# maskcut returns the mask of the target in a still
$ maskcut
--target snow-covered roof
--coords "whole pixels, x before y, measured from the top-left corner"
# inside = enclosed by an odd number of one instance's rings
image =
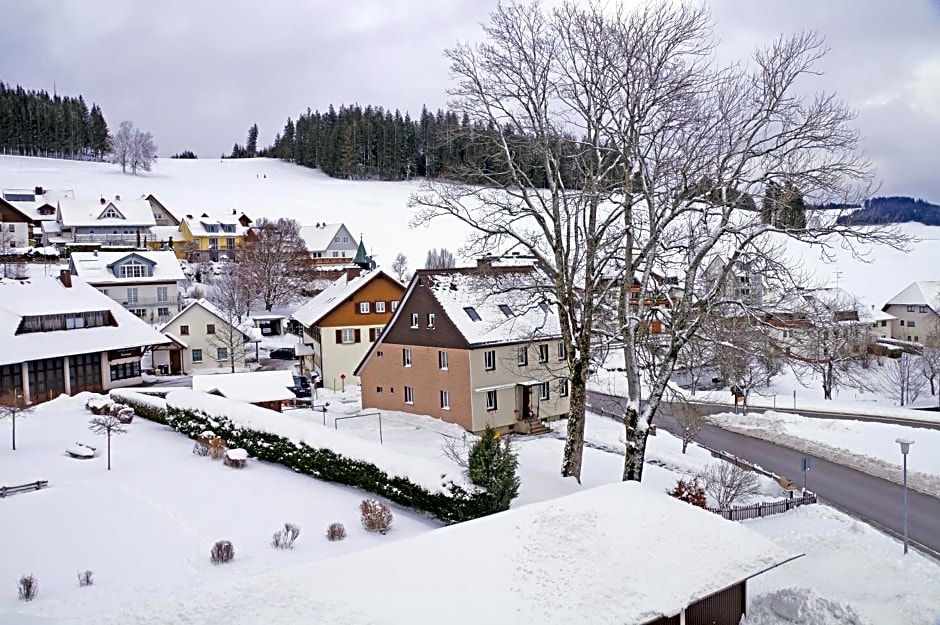
[[[425,284],[469,344],[473,346],[534,340],[538,338],[553,338],[561,335],[557,309],[547,298],[550,289],[544,274],[532,265],[497,268],[448,269],[440,270],[418,270],[412,284]]]
[[[925,305],[930,307],[935,311],[940,310],[940,281],[918,281],[912,283],[902,291],[890,299],[884,306],[897,305]]]
[[[33,267],[31,278],[24,280],[0,279],[0,351],[0,364],[8,364],[45,358],[163,344],[169,343],[168,339],[114,301],[76,276],[71,277],[71,287],[66,287],[57,275],[42,275],[42,268]],[[109,311],[117,325],[44,332],[31,332],[16,334],[23,317],[31,316],[92,312]]]
[[[59,219],[64,227],[73,227],[80,226],[93,227],[97,226],[104,227],[153,227],[156,222],[149,202],[141,199],[133,200],[106,200],[102,204],[101,200],[83,200],[63,199],[58,201]],[[103,217],[109,208],[117,212],[118,217]]]
[[[396,283],[401,284],[392,276],[380,269],[363,272],[357,277],[350,279],[344,274],[334,281],[326,288],[293,313],[290,317],[307,327],[312,326],[374,279],[380,276],[384,276]]]
[[[289,400],[295,396],[288,388],[294,386],[292,371],[286,370],[272,371],[197,375],[193,377],[192,384],[194,390],[217,394],[230,399],[252,403]]]
[[[111,252],[99,251],[97,252],[73,252],[70,256],[70,264],[81,278],[92,284],[116,283],[127,282],[173,282],[185,280],[178,260],[173,251],[151,251]],[[152,276],[140,278],[117,278],[111,268],[114,264],[131,256],[135,256],[153,264]]]
[[[325,250],[334,240],[344,225],[343,223],[337,223],[329,224],[323,223],[318,225],[308,225],[302,226],[300,234],[306,245],[308,251],[313,252]],[[351,239],[350,244],[356,246],[356,241]]]
[[[180,226],[155,226],[151,228],[151,240],[159,242],[167,241],[172,238],[175,240],[181,240],[180,231]]]
[[[209,215],[205,213],[198,216],[191,216],[187,215],[184,219],[191,232],[194,237],[211,237],[244,236],[248,228],[241,225],[240,218],[241,214],[217,215]],[[220,226],[218,231],[212,232],[206,229],[207,225],[215,225]],[[226,232],[222,230],[221,226],[234,226],[234,232]]]
[[[482,622],[503,625],[637,625],[676,614],[692,603],[796,557],[744,525],[731,522],[633,481],[603,486],[448,527],[355,553],[240,579],[170,602],[161,609],[149,606],[124,622],[170,622],[184,615],[205,625],[233,625],[266,622],[290,625],[308,624],[312,615],[323,625],[354,623],[428,625],[478,625]]]
[[[194,307],[200,307],[207,311],[218,319],[221,323],[228,323],[226,315],[208,300],[202,298],[193,301],[162,325],[158,330],[163,333],[167,328],[177,320],[185,315]],[[250,321],[244,321],[238,328],[246,335],[246,339],[253,335],[253,333],[256,329]]]

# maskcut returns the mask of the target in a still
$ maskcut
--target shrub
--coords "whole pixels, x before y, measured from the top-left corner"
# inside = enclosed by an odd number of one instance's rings
[[[300,528],[296,524],[290,523],[285,523],[282,529],[277,530],[272,537],[272,546],[281,549],[293,549],[294,544],[300,533]]]
[[[219,540],[213,546],[210,554],[211,562],[214,564],[221,564],[229,562],[234,558],[234,548],[231,542],[226,540]]]
[[[111,397],[115,398],[128,407],[133,409],[135,415],[162,424],[167,425],[166,416],[165,401],[158,397],[154,397],[126,389],[116,389],[111,391]]]
[[[112,400],[106,397],[93,397],[86,401],[86,408],[95,415],[107,414],[113,402]]]
[[[344,525],[335,521],[329,525],[326,532],[326,536],[329,541],[342,541],[347,535]]]
[[[672,490],[667,490],[667,494],[680,500],[700,508],[706,508],[707,501],[705,490],[697,477],[687,480],[680,478]]]
[[[393,515],[390,509],[386,504],[374,499],[364,499],[360,505],[361,521],[364,528],[369,532],[386,534],[391,527],[393,520]]]
[[[508,510],[511,502],[518,494],[520,480],[517,475],[518,461],[508,439],[500,440],[500,435],[487,425],[482,437],[471,447],[468,457],[468,471],[470,479],[474,484],[483,488],[494,497],[497,511]]]
[[[93,585],[93,571],[89,570],[79,571],[77,575],[78,577],[78,582],[80,587],[84,587]]]
[[[38,579],[32,574],[31,574],[21,576],[18,583],[18,595],[21,600],[26,601],[30,601],[34,599],[38,593]]]
[[[223,458],[227,450],[227,447],[224,440],[220,437],[216,436],[209,441],[208,446],[209,454],[213,460],[219,460]]]
[[[208,446],[199,439],[193,446],[192,453],[197,456],[206,457],[210,455],[210,451]]]
[[[134,409],[128,406],[122,406],[117,412],[116,416],[121,423],[126,424],[130,424],[133,420],[135,413]]]

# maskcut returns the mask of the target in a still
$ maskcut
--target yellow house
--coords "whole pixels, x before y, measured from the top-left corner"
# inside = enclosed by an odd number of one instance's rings
[[[197,217],[186,215],[177,226],[158,227],[154,229],[154,239],[151,243],[151,247],[164,248],[171,245],[178,258],[199,262],[204,261],[218,261],[220,257],[227,256],[229,260],[234,260],[238,248],[243,244],[252,220],[243,213],[239,216],[234,210],[231,215],[220,217],[211,217],[205,213]]]

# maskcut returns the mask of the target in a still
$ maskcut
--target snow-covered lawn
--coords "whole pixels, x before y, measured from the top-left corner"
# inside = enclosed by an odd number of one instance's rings
[[[137,417],[127,433],[112,440],[113,471],[105,470],[105,440],[89,432],[83,397],[59,399],[42,405],[33,414],[17,423],[17,452],[9,450],[10,420],[0,421],[0,484],[10,485],[49,479],[49,489],[10,496],[0,501],[0,619],[5,624],[18,617],[81,618],[95,613],[113,613],[132,602],[156,600],[200,586],[357,550],[431,530],[440,524],[394,505],[395,527],[386,537],[366,533],[359,523],[358,505],[367,493],[317,480],[250,459],[246,468],[237,470],[191,452],[193,442],[172,430]],[[298,523],[302,532],[293,551],[274,550],[270,545],[271,534],[286,522]],[[26,573],[34,573],[40,582],[39,599],[29,603],[17,601],[14,582]],[[233,564],[214,567],[209,561],[209,548],[219,539],[232,540],[236,553]],[[98,448],[97,458],[78,461],[65,455],[65,448],[79,441]],[[328,523],[343,522],[350,536],[342,542],[329,542],[323,537]],[[94,586],[79,589],[76,573],[87,568],[96,572]]]
[[[727,413],[711,416],[711,420],[723,428],[768,440],[842,463],[898,483],[902,476],[900,446],[895,442],[898,437],[912,438],[915,442],[908,457],[909,483],[911,487],[934,496],[940,496],[940,456],[935,451],[940,448],[940,430],[935,430],[863,421],[810,418],[794,414],[767,411],[762,413],[750,412],[746,415]]]

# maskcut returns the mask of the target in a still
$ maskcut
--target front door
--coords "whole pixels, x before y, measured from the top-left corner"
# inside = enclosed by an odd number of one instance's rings
[[[517,387],[518,409],[519,419],[524,420],[529,419],[532,415],[531,390],[531,386],[519,385]]]
[[[182,373],[182,354],[181,350],[177,349],[172,349],[169,351],[170,359],[170,368],[171,374],[177,375]]]

